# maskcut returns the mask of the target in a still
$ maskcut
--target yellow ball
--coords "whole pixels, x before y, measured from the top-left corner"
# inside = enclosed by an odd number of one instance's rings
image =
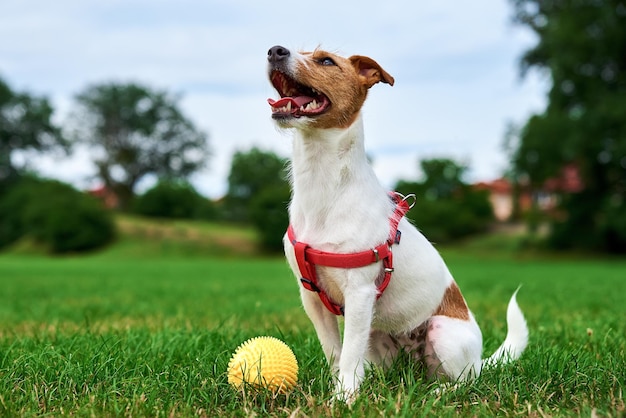
[[[228,366],[228,383],[239,389],[245,382],[258,388],[263,387],[275,392],[285,393],[294,387],[297,381],[298,365],[296,358],[290,347],[278,338],[263,336],[247,340],[237,348],[230,360]]]

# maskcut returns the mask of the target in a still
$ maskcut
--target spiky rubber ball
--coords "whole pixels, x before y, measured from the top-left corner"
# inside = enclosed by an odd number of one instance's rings
[[[266,336],[262,336],[249,339],[240,345],[235,351],[228,364],[228,382],[239,390],[246,383],[258,388],[266,388],[275,393],[286,393],[294,387],[297,381],[298,373],[298,365],[297,360],[293,352],[287,344],[277,338]]]

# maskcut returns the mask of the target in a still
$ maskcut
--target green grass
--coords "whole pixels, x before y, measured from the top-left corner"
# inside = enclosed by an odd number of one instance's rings
[[[159,225],[126,218],[121,242],[103,252],[86,256],[52,258],[37,253],[25,243],[0,257],[0,416],[76,415],[81,416],[347,416],[592,416],[625,416],[624,391],[626,379],[626,260],[541,256],[516,253],[510,239],[492,238],[461,247],[441,249],[482,328],[486,355],[497,347],[505,335],[504,319],[507,300],[514,289],[522,283],[518,300],[526,315],[531,332],[529,347],[520,360],[508,366],[486,370],[476,382],[438,395],[418,365],[401,358],[388,370],[372,370],[362,388],[362,394],[351,407],[331,402],[332,380],[312,328],[300,306],[297,286],[282,257],[262,258],[255,255],[252,232],[224,226],[166,223]],[[241,342],[256,335],[274,335],[292,346],[300,365],[299,386],[285,397],[251,391],[237,392],[228,385],[225,371],[230,355]]]

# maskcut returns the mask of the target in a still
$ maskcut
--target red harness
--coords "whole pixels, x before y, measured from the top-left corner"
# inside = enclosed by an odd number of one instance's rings
[[[388,239],[383,243],[372,249],[360,252],[344,254],[324,252],[310,247],[305,243],[297,241],[292,226],[289,225],[287,232],[290,241],[294,247],[297,262],[301,276],[300,282],[305,289],[318,293],[320,299],[329,311],[336,315],[344,315],[344,308],[331,300],[327,294],[318,284],[316,265],[340,268],[354,268],[363,267],[381,261],[383,262],[384,274],[381,282],[377,289],[377,299],[381,296],[389,283],[393,269],[392,245],[400,243],[401,233],[397,228],[400,221],[411,207],[407,201],[407,198],[398,193],[389,193],[396,205],[394,213],[390,218],[390,233]]]

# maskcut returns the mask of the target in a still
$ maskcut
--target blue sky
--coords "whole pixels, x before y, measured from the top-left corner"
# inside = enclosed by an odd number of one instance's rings
[[[266,77],[266,50],[276,44],[307,51],[318,46],[346,55],[358,54],[373,57],[397,80],[395,86],[375,85],[364,108],[367,148],[381,181],[390,188],[397,179],[416,179],[418,158],[451,157],[470,165],[470,180],[488,180],[498,177],[507,166],[501,143],[508,122],[521,123],[533,112],[542,110],[545,104],[546,81],[534,73],[521,81],[518,68],[519,56],[536,41],[525,29],[511,25],[511,7],[506,0],[477,0],[470,2],[447,0],[368,2],[320,0],[302,3],[268,1],[168,0],[55,0],[8,0],[0,3],[0,74],[13,89],[48,96],[55,105],[57,121],[63,122],[71,109],[73,96],[90,84],[112,81],[133,81],[181,95],[180,106],[199,128],[209,133],[213,154],[207,169],[194,176],[193,183],[203,193],[217,198],[224,192],[232,153],[257,146],[288,157],[291,147],[289,134],[275,130],[265,98],[275,96]],[[47,157],[29,159],[41,172],[85,188],[94,184],[89,179],[94,172],[88,150],[78,150],[72,157],[59,162]]]

